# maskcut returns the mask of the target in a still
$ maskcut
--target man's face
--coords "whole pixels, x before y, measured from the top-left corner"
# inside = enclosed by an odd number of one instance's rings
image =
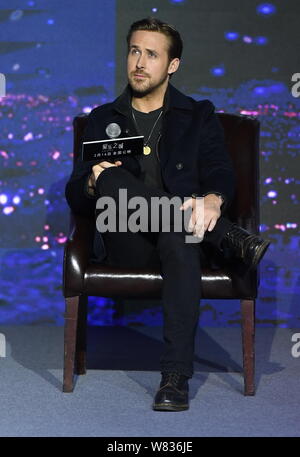
[[[168,38],[160,32],[142,31],[136,31],[132,34],[129,46],[129,51],[127,59],[127,67],[128,81],[132,89],[137,95],[141,97],[150,93],[163,86],[167,86],[168,80],[168,74],[176,71],[179,63],[179,59],[173,59],[170,63],[168,54],[169,42]]]

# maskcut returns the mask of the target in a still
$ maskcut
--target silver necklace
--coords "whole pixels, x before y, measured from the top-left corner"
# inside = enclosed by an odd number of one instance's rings
[[[152,135],[156,125],[158,122],[160,118],[163,113],[163,110],[161,110],[156,120],[153,125],[150,133],[145,143],[144,141],[143,154],[145,155],[149,155],[151,152],[151,148],[148,144]],[[133,110],[131,110],[133,119],[136,127],[137,131],[139,131],[138,125],[134,114]]]

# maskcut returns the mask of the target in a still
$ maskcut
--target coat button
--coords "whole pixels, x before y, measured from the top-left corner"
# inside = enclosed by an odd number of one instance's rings
[[[179,170],[181,170],[183,167],[183,163],[179,162],[176,164],[176,168]]]

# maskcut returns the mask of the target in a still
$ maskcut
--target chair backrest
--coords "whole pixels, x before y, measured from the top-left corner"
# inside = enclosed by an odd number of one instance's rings
[[[217,113],[224,130],[226,144],[232,160],[237,182],[236,185],[236,194],[229,211],[229,217],[243,227],[254,233],[258,233],[259,229],[259,138],[260,124],[257,119],[248,116],[224,113]]]
[[[228,211],[230,219],[253,233],[258,233],[259,227],[259,129],[260,125],[258,120],[252,117],[225,113],[217,113],[219,119],[224,129],[225,139],[227,147],[233,163],[237,181],[236,195]],[[74,130],[74,162],[78,155],[88,117],[85,113],[75,117],[73,122]]]

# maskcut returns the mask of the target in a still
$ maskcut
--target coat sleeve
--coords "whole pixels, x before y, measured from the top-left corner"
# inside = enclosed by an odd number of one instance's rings
[[[73,212],[85,216],[94,216],[95,212],[96,198],[90,195],[87,190],[89,177],[92,172],[92,166],[90,163],[82,161],[80,153],[74,165],[73,171],[66,185],[65,192],[66,199]],[[84,134],[84,141],[95,140],[95,127],[92,115],[90,114]]]
[[[202,126],[202,134],[200,138],[199,160],[202,195],[212,193],[221,194],[224,200],[224,206],[227,206],[232,201],[235,190],[235,177],[233,169],[232,162],[226,147],[223,128],[216,114],[214,105],[208,100],[206,100],[206,109],[204,122]]]

